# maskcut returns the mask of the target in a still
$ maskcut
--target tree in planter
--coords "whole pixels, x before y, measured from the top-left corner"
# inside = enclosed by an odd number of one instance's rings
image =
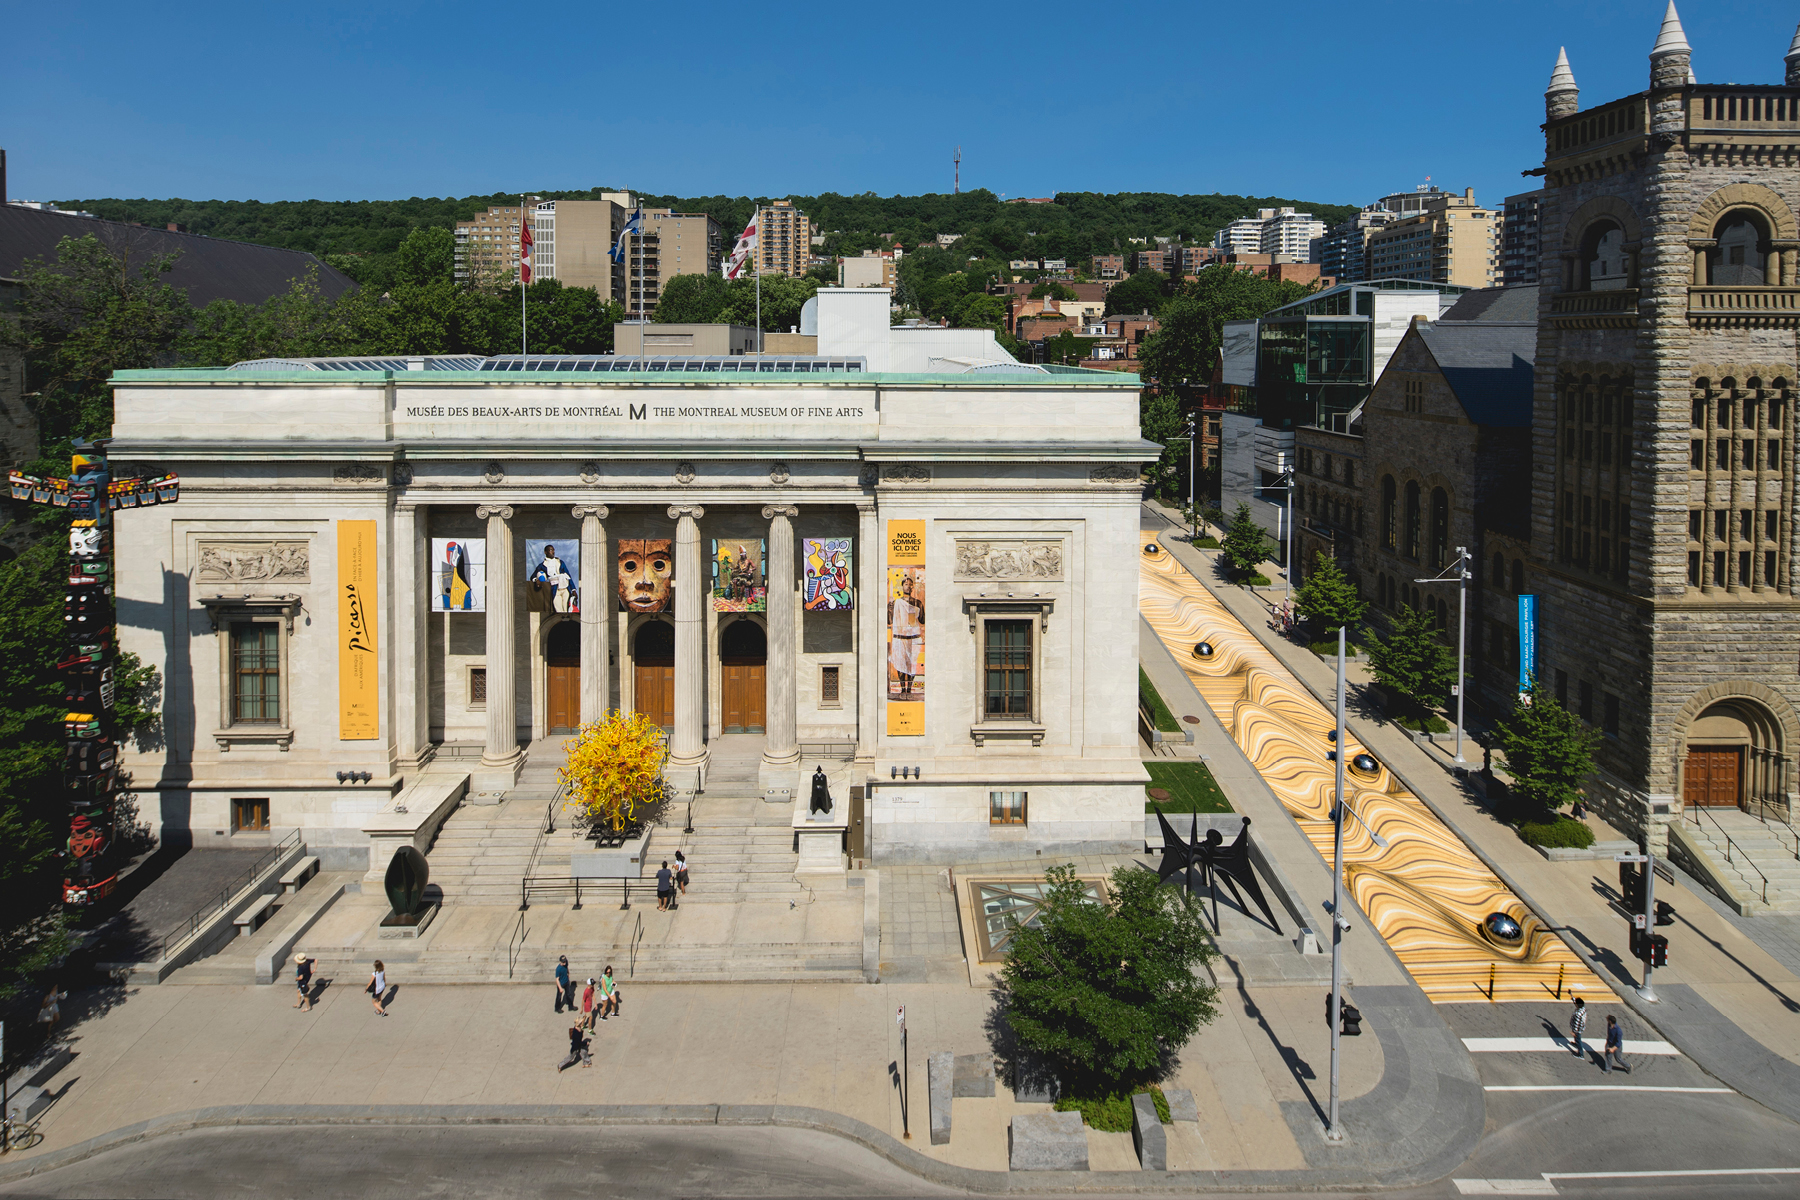
[[[1233,569],[1246,575],[1254,571],[1266,556],[1265,538],[1267,533],[1254,519],[1247,503],[1240,502],[1222,542],[1223,554]]]
[[[1296,593],[1296,608],[1303,615],[1323,622],[1328,631],[1334,632],[1339,628],[1354,629],[1361,621],[1368,605],[1359,598],[1356,587],[1345,575],[1335,560],[1322,551],[1315,557],[1315,566]]]
[[[577,737],[568,743],[566,765],[559,770],[559,778],[578,800],[596,826],[603,823],[615,833],[621,831],[634,820],[639,809],[653,807],[664,795],[662,772],[667,756],[660,729],[644,713],[613,710],[599,721],[583,725]]]
[[[1437,637],[1434,619],[1430,612],[1403,605],[1389,635],[1375,640],[1368,648],[1370,664],[1378,681],[1390,696],[1410,710],[1410,715],[1423,719],[1433,709],[1447,702],[1456,674],[1454,653]]]
[[[1503,752],[1505,768],[1512,777],[1510,792],[1520,800],[1525,811],[1538,809],[1551,814],[1577,800],[1581,781],[1591,772],[1597,733],[1533,682],[1507,719],[1499,724],[1496,737]]]
[[[1195,969],[1217,957],[1198,907],[1187,904],[1175,889],[1162,887],[1155,873],[1142,868],[1121,868],[1112,874],[1109,894],[1101,902],[1090,898],[1071,864],[1049,869],[1047,894],[1033,926],[1015,926],[1002,978],[1004,1018],[1024,1048],[1044,1057],[1059,1070],[1066,1094],[1096,1098],[1119,1093],[1160,1077],[1170,1055],[1216,1015],[1217,989],[1202,982]]]

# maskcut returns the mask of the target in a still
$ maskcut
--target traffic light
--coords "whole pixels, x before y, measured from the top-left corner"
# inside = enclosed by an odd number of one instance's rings
[[[1361,1032],[1361,1015],[1359,1009],[1345,1001],[1340,1006],[1340,1032],[1345,1036],[1358,1036]],[[1328,1026],[1330,1022],[1332,995],[1328,992],[1325,999],[1326,1005],[1326,1018]]]
[[[1650,950],[1650,964],[1654,967],[1666,967],[1668,960],[1668,939],[1665,935],[1651,934],[1648,939]]]
[[[1623,899],[1623,905],[1630,912],[1641,912],[1644,905],[1644,883],[1642,874],[1634,865],[1622,862],[1619,866],[1620,889]]]
[[[1658,926],[1673,925],[1676,911],[1669,903],[1662,901],[1655,901],[1654,924]]]

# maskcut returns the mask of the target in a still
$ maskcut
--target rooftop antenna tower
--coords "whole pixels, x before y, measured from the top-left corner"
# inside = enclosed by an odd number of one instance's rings
[[[954,194],[960,194],[960,167],[961,153],[959,144],[953,156],[954,178]]]

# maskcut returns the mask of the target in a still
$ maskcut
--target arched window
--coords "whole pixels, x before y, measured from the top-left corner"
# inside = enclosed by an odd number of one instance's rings
[[[1406,485],[1405,496],[1405,552],[1407,556],[1416,560],[1420,558],[1422,546],[1421,507],[1421,492],[1418,482],[1410,482]]]
[[[1739,209],[1726,213],[1715,229],[1716,247],[1708,253],[1710,284],[1721,286],[1763,286],[1766,281],[1766,267],[1770,249],[1767,223],[1760,214],[1751,210]]]
[[[1446,491],[1440,488],[1433,491],[1431,499],[1430,564],[1434,569],[1443,570],[1447,564],[1447,555],[1449,532],[1449,505]]]
[[[1525,578],[1522,560],[1514,559],[1512,566],[1512,591],[1516,594],[1525,594]]]
[[[1597,291],[1622,289],[1628,286],[1630,271],[1624,246],[1625,234],[1621,227],[1612,221],[1600,221],[1588,229],[1582,240],[1583,251],[1580,261],[1583,290]]]
[[[1506,586],[1505,563],[1503,555],[1496,552],[1493,558],[1492,573],[1490,579],[1491,585],[1497,590],[1502,589]]]
[[[1381,514],[1383,543],[1386,549],[1392,551],[1397,549],[1396,507],[1396,481],[1390,474],[1382,478],[1381,489]]]

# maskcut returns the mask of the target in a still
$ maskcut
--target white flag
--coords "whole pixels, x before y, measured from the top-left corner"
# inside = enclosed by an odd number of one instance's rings
[[[724,267],[724,274],[727,279],[735,279],[741,272],[745,262],[758,243],[760,209],[752,218],[738,239],[731,255]]]

